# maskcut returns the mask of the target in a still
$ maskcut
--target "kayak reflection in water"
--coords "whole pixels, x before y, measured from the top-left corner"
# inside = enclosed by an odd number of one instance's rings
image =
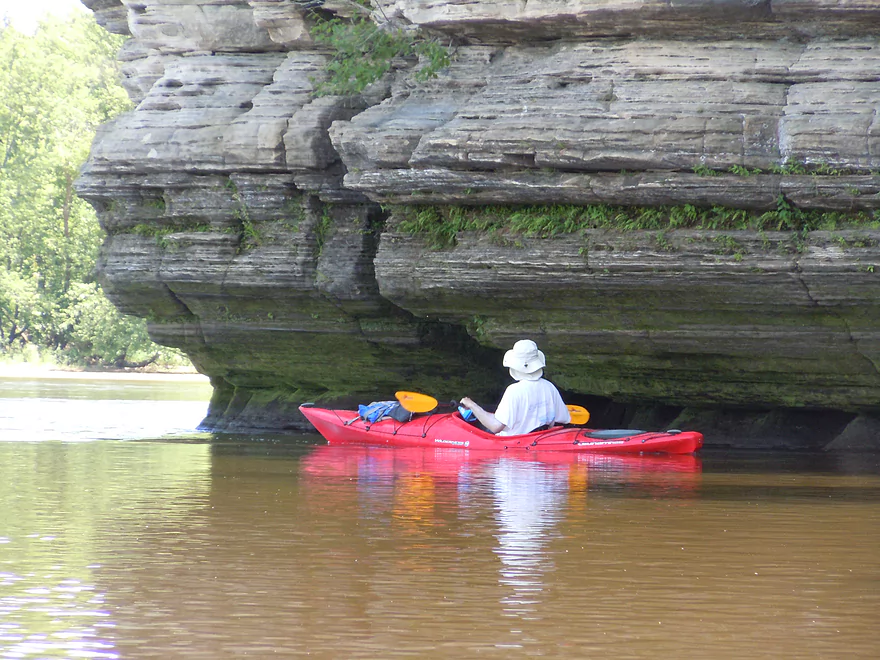
[[[549,427],[556,423],[565,424],[571,422],[570,414],[557,388],[550,382],[542,377],[546,362],[544,353],[540,351],[534,341],[524,339],[516,342],[511,350],[507,351],[503,360],[503,366],[508,367],[510,375],[516,382],[508,386],[494,414],[487,411],[467,397],[461,398],[461,405],[474,413],[478,421],[492,433],[502,435],[516,435],[528,433],[542,427]]]

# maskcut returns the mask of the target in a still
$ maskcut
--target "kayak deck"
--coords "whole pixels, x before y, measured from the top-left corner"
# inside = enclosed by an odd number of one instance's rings
[[[521,435],[501,436],[489,433],[463,420],[458,413],[432,414],[418,416],[407,422],[386,419],[373,423],[363,421],[356,411],[326,409],[303,405],[299,409],[329,443],[411,447],[445,447],[478,450],[503,451],[549,451],[574,452],[690,454],[698,450],[703,444],[703,435],[694,431],[674,431],[654,432],[624,429],[600,430],[569,426],[563,426]]]

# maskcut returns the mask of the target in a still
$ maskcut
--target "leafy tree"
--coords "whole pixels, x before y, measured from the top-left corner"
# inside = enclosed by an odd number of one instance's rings
[[[34,277],[27,279],[21,277],[18,273],[0,269],[0,341],[9,346],[23,346],[28,343],[31,333],[41,334],[45,320],[51,313],[47,300],[40,294],[38,282]]]
[[[68,20],[51,19],[41,24],[33,36],[23,34],[12,27],[0,25],[0,351],[32,343],[81,359],[105,359],[112,364],[133,351],[120,351],[106,333],[116,332],[138,339],[148,351],[160,350],[147,339],[144,322],[125,319],[109,305],[103,308],[100,321],[77,306],[86,305],[80,284],[88,285],[95,292],[93,269],[103,237],[93,209],[76,195],[72,187],[81,165],[85,162],[97,127],[132,105],[118,82],[117,54],[123,39],[100,28],[91,15],[78,15]],[[83,350],[85,332],[93,334],[90,350]],[[71,323],[71,319],[83,319],[83,328]]]
[[[184,361],[179,351],[159,346],[151,342],[142,319],[121,315],[105,296],[97,284],[73,283],[68,293],[67,322],[69,326],[70,340],[65,349],[69,361],[83,364],[111,364],[116,367],[136,367],[159,361],[174,364]]]

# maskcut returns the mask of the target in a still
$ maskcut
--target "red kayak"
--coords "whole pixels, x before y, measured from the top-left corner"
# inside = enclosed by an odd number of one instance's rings
[[[502,436],[491,434],[464,420],[459,413],[432,414],[417,416],[407,422],[400,422],[390,418],[374,423],[365,422],[356,411],[324,409],[306,405],[299,409],[330,444],[348,444],[409,447],[442,447],[474,450],[511,451],[595,452],[625,454],[655,453],[674,454],[692,454],[703,445],[703,434],[692,431],[680,431],[650,432],[638,430],[596,430],[573,426],[564,426],[522,435]]]

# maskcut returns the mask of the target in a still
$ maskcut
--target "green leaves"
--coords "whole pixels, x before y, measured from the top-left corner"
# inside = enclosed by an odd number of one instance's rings
[[[0,269],[0,343],[7,345],[24,345],[32,335],[38,336],[46,332],[47,321],[51,318],[51,304],[41,293],[37,277],[22,277],[17,273]]]
[[[62,353],[63,360],[79,364],[101,364],[121,367],[161,358],[168,363],[182,362],[179,351],[158,346],[149,339],[144,320],[121,314],[104,295],[97,284],[74,283],[68,294],[68,304],[63,315],[63,320],[68,327],[69,339]]]
[[[9,27],[0,29],[0,216],[0,266],[27,279],[36,276],[41,290],[51,297],[63,294],[72,279],[89,278],[102,237],[92,208],[74,195],[73,182],[86,157],[97,126],[131,105],[116,80],[115,53],[122,41],[99,28],[90,16],[80,16],[67,22],[47,21],[30,38]]]
[[[10,27],[0,27],[0,354],[14,352],[28,345],[38,345],[74,362],[116,363],[149,358],[161,349],[148,339],[145,321],[120,315],[93,281],[95,262],[104,237],[92,207],[76,196],[72,185],[86,158],[97,127],[132,105],[118,82],[119,73],[115,55],[124,40],[101,29],[90,15],[80,15],[67,21],[48,20],[30,37]]]

